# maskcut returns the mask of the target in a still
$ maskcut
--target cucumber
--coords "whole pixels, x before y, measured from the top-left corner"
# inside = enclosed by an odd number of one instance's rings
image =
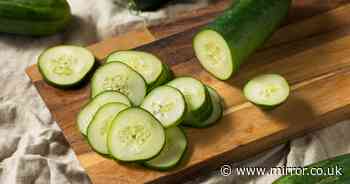
[[[164,127],[168,127],[177,125],[183,121],[186,110],[186,103],[184,97],[180,91],[175,88],[168,86],[162,86],[156,88],[149,93],[146,97],[141,105],[141,107],[149,112],[157,118],[161,122]]]
[[[85,135],[87,134],[87,129],[94,116],[98,110],[99,108],[108,103],[117,102],[122,103],[128,106],[132,106],[128,98],[124,95],[118,92],[114,91],[107,91],[100,94],[94,98],[82,108],[77,117],[77,121],[78,127],[81,133]]]
[[[121,62],[127,65],[139,73],[145,79],[148,86],[152,85],[160,78],[162,74],[163,68],[162,62],[155,56],[149,53],[138,51],[117,51],[108,56],[106,61],[107,63],[114,62]]]
[[[147,167],[158,170],[168,170],[174,167],[178,164],[179,164],[181,160],[187,149],[187,141],[186,136],[182,129],[176,126],[168,128],[165,130],[166,138],[166,142],[164,147],[158,156],[148,161],[144,162],[144,165]]]
[[[148,91],[150,91],[156,87],[160,86],[165,84],[174,78],[174,76],[171,70],[168,66],[169,65],[163,64],[163,68],[162,73],[158,80],[152,85],[148,87]]]
[[[15,34],[28,35],[41,36],[53,34],[63,29],[67,26],[70,21],[72,16],[69,5],[66,0],[4,0],[0,0],[0,24],[5,26],[0,26],[0,32],[10,33]]]
[[[283,20],[287,15],[291,0],[238,0],[220,16],[194,36],[193,45],[195,54],[203,67],[210,73],[220,80],[226,80],[230,78],[234,72],[238,71],[239,67],[247,58],[250,55],[266,41],[278,27]]]
[[[127,108],[128,108],[128,106],[124,104],[116,102],[112,103],[109,103],[104,105],[100,108],[99,108],[91,122],[88,127],[87,134],[88,141],[92,148],[97,152],[103,154],[109,154],[107,146],[107,135],[110,125],[111,122],[116,116],[119,112]]]
[[[275,181],[274,180],[273,184],[346,184],[350,183],[350,167],[349,169],[350,161],[350,154],[346,154],[318,162],[305,167],[305,173],[302,175],[293,175],[283,176]],[[321,167],[324,172],[321,174],[315,175],[316,170],[320,170]],[[336,168],[340,169],[341,167],[340,174],[335,172]],[[311,168],[314,168],[313,173],[311,173]]]
[[[80,85],[84,82],[88,75],[93,69],[95,65],[95,59],[93,55],[90,51],[85,48],[76,46],[63,45],[50,48],[44,51],[38,58],[38,68],[44,79],[47,83],[56,87],[65,89],[66,88],[71,88]]]
[[[127,0],[129,8],[137,10],[155,10],[170,1],[171,0]]]
[[[120,112],[112,122],[111,127],[108,134],[107,141],[108,148],[111,155],[117,160],[126,162],[137,161],[143,161],[151,159],[159,154],[165,144],[165,132],[160,122],[155,118],[148,112],[140,108],[129,108],[121,112]]]
[[[253,103],[264,108],[272,108],[277,106],[283,103],[288,97],[290,93],[290,88],[288,82],[281,76],[277,74],[264,74],[255,77],[248,82],[244,87],[243,91],[246,98]]]
[[[222,117],[223,113],[223,109],[222,100],[218,93],[217,94],[216,90],[208,86],[206,86],[209,92],[212,104],[213,104],[213,109],[211,114],[208,119],[204,120],[205,121],[192,120],[192,122],[193,123],[189,124],[197,128],[202,128],[210,126],[216,123]]]
[[[135,71],[131,68],[124,64],[120,62],[111,62],[104,65],[97,69],[92,78],[91,87],[91,93],[92,97],[94,97],[103,91],[114,90],[124,94],[129,98],[133,105],[137,106],[141,104],[146,94],[146,83],[142,76]]]

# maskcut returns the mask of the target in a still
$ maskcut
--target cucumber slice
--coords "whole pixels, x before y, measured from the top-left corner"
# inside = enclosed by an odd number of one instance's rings
[[[120,161],[130,162],[133,161],[144,161],[152,158],[158,155],[164,146],[165,144],[165,133],[161,123],[148,112],[140,108],[129,108],[119,113],[116,117],[112,122],[110,130],[108,134],[107,143],[110,154],[116,159]]]
[[[288,13],[291,2],[291,0],[241,0],[236,2],[221,15],[215,19],[212,23],[207,26],[196,35],[193,41],[193,45],[195,54],[202,65],[206,70],[220,80],[227,80],[235,72],[237,72],[241,64],[245,62],[248,57],[257,49],[262,46],[265,42],[279,26]]]
[[[162,73],[163,67],[162,62],[155,56],[149,53],[138,51],[117,51],[108,56],[106,63],[113,62],[121,62],[127,65],[139,73],[145,79],[148,86],[149,86],[155,83],[160,77]]]
[[[93,97],[104,91],[110,90],[114,90],[124,94],[129,98],[133,105],[137,106],[140,105],[146,94],[146,84],[144,80],[141,75],[140,75],[135,71],[126,65],[120,62],[112,62],[104,65],[97,69],[97,70],[93,76],[91,84],[92,96]]]
[[[38,60],[38,64],[39,70],[42,75],[44,79],[47,83],[56,87],[63,88],[68,88],[76,86],[82,83],[88,74],[94,67],[95,63],[95,59],[92,53],[88,50],[82,47],[74,46],[63,45],[50,48],[46,50],[39,56]]]
[[[120,103],[109,103],[107,104],[102,106],[96,113],[93,119],[89,125],[88,127],[87,134],[88,141],[92,148],[96,151],[102,154],[108,154],[107,141],[107,135],[110,125],[111,122],[116,116],[119,112],[127,108],[128,108],[128,106],[124,104]]]
[[[99,108],[108,103],[117,102],[122,103],[128,106],[132,106],[128,98],[124,95],[118,92],[114,91],[107,91],[100,94],[94,98],[86,105],[85,105],[79,113],[77,117],[77,122],[80,132],[85,135],[87,134],[87,129],[96,112],[97,112]]]
[[[168,66],[169,65],[163,64],[163,68],[162,73],[158,80],[152,85],[148,87],[148,91],[150,91],[156,87],[166,84],[168,82],[173,79],[174,76],[171,70]]]
[[[180,91],[175,88],[168,86],[162,86],[156,88],[149,93],[146,97],[141,106],[144,109],[148,111],[152,114],[161,122],[164,127],[174,126],[182,122],[186,111],[186,105],[184,97]]]
[[[181,160],[186,151],[187,147],[187,140],[185,134],[182,129],[176,126],[168,128],[165,130],[166,138],[166,142],[164,147],[158,156],[148,161],[144,162],[144,166],[158,170],[167,170],[172,168],[176,166]]]
[[[248,100],[257,105],[259,105],[263,107],[267,107],[271,108],[276,106],[282,103],[286,100],[289,95],[290,91],[290,88],[288,82],[281,76],[277,74],[263,74],[265,75],[260,75],[250,80],[244,87],[244,94]]]
[[[169,82],[167,85],[174,87],[178,89],[182,92],[185,97],[185,99],[187,106],[187,110],[183,124],[186,125],[191,125],[193,122],[198,121],[203,121],[207,119],[210,115],[212,112],[212,105],[210,97],[208,92],[205,86],[199,81],[193,78],[189,77],[179,77]]]
[[[223,113],[223,109],[222,100],[218,93],[212,88],[208,86],[206,86],[209,92],[213,106],[213,109],[211,114],[208,119],[207,119],[203,121],[198,121],[194,120],[191,124],[193,126],[197,128],[202,128],[210,126],[217,122],[222,117]]]

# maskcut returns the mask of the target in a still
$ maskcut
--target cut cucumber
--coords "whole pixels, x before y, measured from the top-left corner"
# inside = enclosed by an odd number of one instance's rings
[[[222,117],[223,113],[223,109],[222,100],[218,93],[212,88],[208,86],[206,86],[209,92],[213,106],[213,109],[211,114],[208,119],[207,119],[203,121],[193,120],[191,124],[194,127],[198,128],[202,128],[210,126],[216,123]]]
[[[99,108],[108,103],[117,102],[122,103],[126,105],[131,106],[131,104],[128,98],[124,95],[118,92],[114,91],[107,91],[100,94],[94,98],[86,105],[85,105],[79,113],[77,117],[77,122],[80,132],[85,135],[87,134],[87,129],[96,112],[97,112]]]
[[[187,147],[187,140],[185,134],[182,129],[176,126],[169,128],[165,130],[166,138],[166,142],[164,147],[158,156],[150,160],[145,162],[144,165],[147,167],[159,170],[167,170],[172,168],[176,166],[181,160],[186,151]]]
[[[227,10],[213,22],[206,27],[195,36],[193,43],[195,53],[202,66],[210,73],[220,80],[224,80],[229,79],[232,74],[237,71],[241,64],[258,48],[263,45],[263,44],[278,27],[287,14],[292,0],[241,0],[234,3],[232,7]]]
[[[169,86],[162,86],[156,88],[149,93],[146,97],[141,106],[144,109],[148,111],[152,114],[161,122],[164,127],[174,126],[182,122],[186,111],[186,105],[184,97],[181,92],[177,89]]]
[[[148,91],[150,91],[156,87],[166,84],[168,82],[173,79],[174,76],[171,70],[168,66],[169,65],[163,64],[163,68],[162,73],[158,80],[152,85],[148,87]]]
[[[39,70],[43,77],[46,82],[56,87],[63,88],[68,88],[76,86],[82,83],[88,74],[93,68],[95,64],[95,59],[92,53],[88,50],[82,47],[74,46],[63,45],[50,48],[46,50],[39,56],[38,60],[38,64]]]
[[[180,90],[185,97],[185,99],[187,106],[187,110],[183,124],[186,125],[190,125],[190,127],[192,123],[196,121],[203,121],[205,120],[211,115],[212,111],[212,105],[210,97],[208,92],[205,86],[199,81],[193,78],[189,77],[179,77],[168,83],[167,85],[174,87]]]
[[[102,154],[108,154],[107,141],[107,135],[110,125],[111,121],[116,117],[119,112],[127,108],[128,108],[128,106],[124,104],[120,103],[109,103],[107,104],[102,106],[96,113],[93,119],[89,125],[88,128],[87,133],[87,137],[90,144],[93,149],[98,152]]]
[[[250,80],[244,87],[244,94],[248,100],[255,104],[259,105],[263,107],[267,107],[271,108],[276,106],[282,103],[286,100],[289,95],[290,91],[290,88],[288,82],[281,76],[277,74],[263,74],[265,75],[260,75]]]
[[[161,123],[148,112],[142,109],[138,108],[129,108],[119,113],[116,117],[112,122],[110,130],[108,134],[107,143],[110,154],[116,159],[120,161],[130,162],[133,161],[143,161],[151,159],[159,154],[165,144],[165,133]]]
[[[124,94],[129,98],[133,105],[137,106],[140,105],[146,94],[146,85],[145,81],[142,76],[135,71],[131,68],[124,64],[120,62],[112,62],[104,65],[97,69],[97,70],[93,76],[91,84],[91,89],[92,97],[94,97],[100,93],[104,91],[110,90],[114,90]]]
[[[157,57],[149,53],[138,51],[117,51],[108,56],[107,60],[106,61],[107,63],[112,62],[121,62],[127,65],[142,75],[142,76],[146,81],[147,85],[150,86],[154,84],[160,77],[162,73],[163,68],[162,63]]]

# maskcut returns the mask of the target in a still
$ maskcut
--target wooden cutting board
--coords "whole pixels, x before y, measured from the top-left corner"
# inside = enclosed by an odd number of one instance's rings
[[[89,86],[76,90],[63,91],[52,87],[46,84],[35,66],[31,66],[26,71],[54,117],[62,129],[67,140],[75,152],[82,165],[87,171],[94,184],[145,183],[151,182],[166,183],[178,183],[185,178],[194,176],[199,171],[217,168],[222,164],[243,159],[258,153],[295,137],[332,124],[350,117],[350,18],[350,6],[347,1],[337,0],[331,1],[295,1],[285,26],[275,33],[272,39],[246,62],[238,73],[228,81],[218,81],[202,69],[194,55],[191,44],[192,38],[199,26],[205,24],[221,11],[229,5],[229,1],[220,1],[207,8],[185,14],[177,21],[130,32],[88,47],[100,61],[111,51],[135,48],[153,53],[170,65],[177,76],[190,75],[214,87],[225,100],[225,114],[221,121],[215,126],[205,129],[186,129],[190,144],[185,158],[178,168],[169,172],[160,172],[148,170],[136,165],[121,164],[101,156],[93,152],[78,130],[75,124],[75,117],[81,107],[89,99]],[[241,90],[244,83],[252,77],[258,74],[271,72],[280,74],[286,77],[292,88],[291,96],[285,104],[271,111],[263,111],[246,101]],[[169,35],[173,36],[156,41]],[[146,43],[151,44],[137,47]]]

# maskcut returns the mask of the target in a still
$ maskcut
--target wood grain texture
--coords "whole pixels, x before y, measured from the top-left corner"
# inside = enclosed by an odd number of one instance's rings
[[[173,23],[161,25],[164,29],[150,28],[151,33],[157,38],[171,35],[177,31],[186,31],[141,47],[136,49],[154,53],[172,67],[176,75],[189,75],[199,79],[217,89],[225,101],[225,116],[217,125],[206,129],[186,129],[190,144],[188,152],[186,157],[178,168],[170,172],[158,172],[148,170],[136,165],[124,165],[103,157],[93,152],[79,132],[75,124],[75,116],[83,104],[89,99],[89,85],[77,90],[63,91],[49,86],[42,80],[35,67],[29,68],[27,72],[48,107],[62,129],[68,141],[77,155],[82,165],[87,171],[94,184],[145,183],[149,182],[168,183],[179,183],[184,178],[193,176],[196,172],[214,168],[230,160],[239,160],[258,153],[271,147],[295,137],[332,124],[350,116],[349,96],[350,74],[350,21],[346,17],[350,17],[350,5],[345,5],[343,1],[326,1],[314,0],[312,1],[296,1],[291,11],[287,26],[282,27],[265,46],[252,56],[236,75],[226,82],[218,81],[203,70],[194,56],[191,44],[192,37],[199,28],[189,30],[196,18],[182,18],[183,22]],[[241,92],[242,85],[250,78],[257,74],[270,72],[282,74],[292,85],[292,91],[291,96],[285,104],[272,111],[262,111],[246,101]],[[154,39],[148,32],[137,31],[130,35],[118,38],[90,47],[98,58],[104,58],[110,51],[127,49],[150,42]],[[293,11],[297,10],[307,12],[307,7],[315,14],[340,6],[329,12],[308,18],[311,14],[300,16],[293,15]],[[212,18],[217,12],[209,8],[197,11],[198,15],[207,15]],[[138,35],[138,40],[126,39],[124,43],[116,46],[120,39],[129,38]],[[197,17],[200,23],[195,26],[206,24],[205,20]],[[214,8],[227,6],[226,1]]]

